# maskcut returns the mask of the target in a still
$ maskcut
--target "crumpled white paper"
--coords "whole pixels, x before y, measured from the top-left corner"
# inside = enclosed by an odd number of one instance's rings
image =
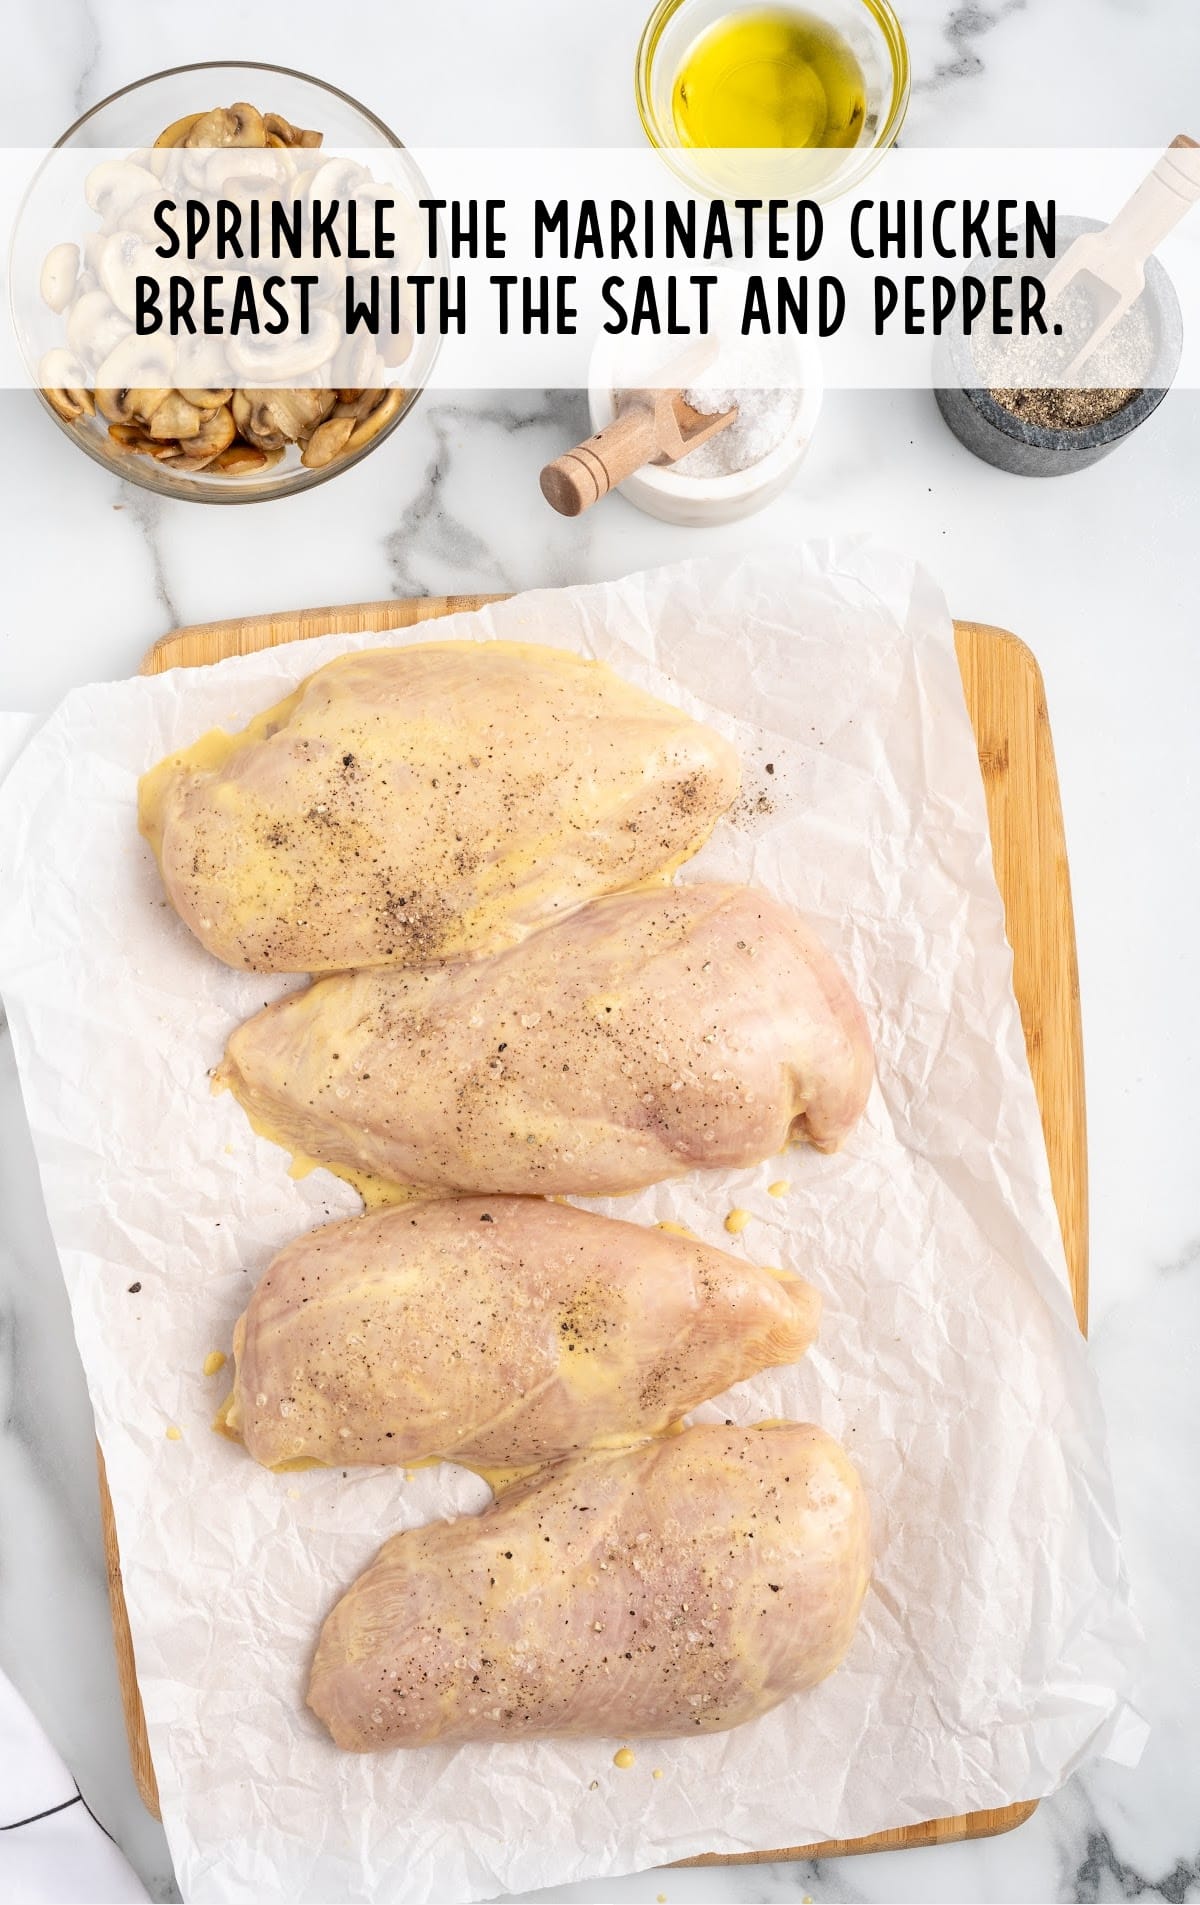
[[[736,1852],[852,1835],[1045,1794],[1095,1753],[1137,1754],[1139,1725],[1126,1701],[1136,1640],[1119,1552],[1097,1400],[1073,1314],[992,869],[981,782],[943,601],[926,575],[899,557],[857,544],[677,567],[607,585],[538,593],[402,634],[314,639],[206,668],[76,690],[30,743],[0,793],[6,888],[0,970],[47,1200],[108,1465],[137,1660],[166,1826],[185,1898],[196,1901],[445,1901],[625,1871],[708,1851]],[[308,1661],[324,1613],[393,1532],[485,1503],[486,1487],[462,1470],[265,1473],[208,1427],[229,1378],[202,1375],[273,1253],[300,1230],[358,1208],[355,1193],[323,1172],[293,1182],[283,1153],[253,1135],[232,1096],[211,1097],[207,1075],[234,1024],[295,982],[233,973],[208,956],[169,909],[134,818],[137,773],[214,724],[237,727],[336,652],[385,643],[496,636],[575,647],[715,725],[739,746],[746,790],[684,877],[756,880],[817,919],[864,1001],[876,1040],[879,1079],[864,1123],[836,1158],[800,1150],[751,1171],[700,1176],[601,1207],[633,1220],[680,1219],[720,1246],[804,1273],[826,1296],[820,1344],[801,1366],[756,1378],[701,1414],[812,1418],[846,1442],[872,1498],[878,1566],[855,1645],[835,1677],[750,1726],[715,1737],[640,1743],[632,1770],[613,1767],[615,1740],[341,1755],[303,1704]],[[736,1241],[722,1227],[731,1206],[754,1214]]]

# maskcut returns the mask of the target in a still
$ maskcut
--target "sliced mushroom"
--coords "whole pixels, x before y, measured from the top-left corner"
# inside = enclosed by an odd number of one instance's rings
[[[70,424],[77,422],[84,413],[68,389],[44,385],[39,386],[43,395],[63,421]]]
[[[130,210],[139,200],[157,192],[159,183],[150,171],[127,160],[108,160],[94,167],[85,183],[85,194],[92,209],[98,212],[110,230],[122,223]]]
[[[285,147],[294,148],[306,145],[320,145],[323,135],[298,128],[280,114],[269,112],[264,115],[264,126],[270,143],[276,142]]]
[[[296,200],[307,204],[311,196],[312,183],[320,169],[320,165],[325,163],[323,158],[318,165],[297,171],[294,182],[293,195]]]
[[[330,383],[339,389],[339,397],[343,387],[348,387],[358,394],[372,386],[382,386],[380,359],[373,339],[364,335],[345,337],[335,354],[331,367]]]
[[[61,313],[70,303],[76,288],[80,258],[79,247],[72,243],[60,243],[49,251],[43,264],[40,280],[40,288],[42,299],[52,312]]]
[[[312,179],[309,196],[327,205],[334,199],[345,200],[355,195],[358,190],[372,183],[370,176],[362,165],[346,157],[332,157],[318,167]]]
[[[201,454],[192,453],[189,449],[180,448],[169,455],[156,453],[156,459],[162,467],[168,468],[181,475],[195,474],[208,468],[214,461],[217,453]]]
[[[361,390],[337,391],[338,400],[332,413],[332,418],[349,418],[355,423],[362,421],[383,399],[387,392],[382,388]]]
[[[341,327],[331,311],[316,310],[308,334],[299,334],[290,339],[266,336],[260,339],[230,338],[228,350],[229,361],[239,374],[248,378],[265,375],[271,379],[301,379],[319,370],[333,355],[341,336]]]
[[[66,333],[68,346],[85,363],[96,365],[102,362],[122,339],[130,334],[132,327],[129,321],[113,304],[105,290],[97,289],[76,300],[67,317]]]
[[[193,113],[181,117],[166,128],[155,141],[155,148],[175,148],[183,145],[184,141],[193,128],[204,115],[200,113]]]
[[[73,422],[83,415],[92,416],[95,409],[91,391],[86,387],[83,367],[69,351],[59,347],[45,353],[39,365],[39,387],[64,421]]]
[[[176,388],[188,388],[206,392],[204,407],[216,406],[227,399],[224,395],[230,368],[226,358],[226,341],[224,337],[183,337],[176,342],[176,375],[174,380]]]
[[[134,318],[137,311],[136,280],[143,277],[158,280],[163,264],[151,246],[142,238],[132,233],[119,232],[110,237],[99,257],[98,269],[101,285],[119,311],[129,318]]]
[[[246,147],[263,147],[266,142],[266,132],[262,116],[255,107],[245,102],[238,102],[228,108],[217,108],[200,116],[191,126],[180,143],[188,148],[241,146]]]
[[[321,423],[311,434],[302,452],[301,460],[305,467],[315,469],[325,467],[339,456],[346,446],[356,426],[353,417],[332,417]]]
[[[331,310],[344,309],[346,286],[346,265],[344,261],[326,252],[321,257],[305,256],[305,271],[315,279],[310,295],[315,308],[327,307]],[[338,331],[340,336],[342,327],[339,322]]]
[[[168,167],[165,181],[173,190],[183,196],[202,194],[204,187],[206,166],[214,148],[206,144],[194,147],[186,143],[168,157]]]
[[[163,242],[163,230],[155,221],[155,211],[163,191],[161,187],[125,209],[119,220],[112,222],[116,230],[147,240],[155,247]]]
[[[123,392],[142,397],[167,393],[173,384],[172,354],[169,341],[156,337],[140,337],[130,331],[101,362],[95,376],[95,385],[114,397]],[[110,421],[130,421],[128,415],[116,415]]]
[[[265,393],[253,390],[235,390],[231,402],[231,409],[237,430],[246,443],[255,449],[264,451],[282,449],[285,439],[259,410],[259,401]],[[260,422],[262,426],[261,430],[255,426]]]
[[[158,406],[149,422],[149,433],[157,442],[172,439],[189,439],[197,434],[201,426],[201,413],[197,407],[188,403],[178,392],[172,391],[162,404]]]
[[[396,368],[405,362],[411,353],[414,342],[414,332],[410,321],[402,315],[395,331],[387,331],[382,334],[379,349],[384,364],[390,368]]]
[[[202,411],[213,409],[228,405],[233,394],[230,388],[216,389],[190,388],[177,387],[179,395]]]
[[[243,145],[233,145],[206,152],[203,168],[203,182],[206,190],[227,197],[239,195],[232,189],[240,184],[249,191],[273,195],[271,188],[277,188],[289,175],[289,162],[279,160],[264,148],[249,148]]]
[[[262,391],[255,418],[256,426],[262,434],[278,434],[286,441],[300,441],[308,437],[329,414],[336,400],[332,391],[312,389]]]
[[[356,452],[375,439],[399,413],[408,393],[404,388],[394,387],[385,393],[383,399],[368,415],[365,419],[356,425],[345,447],[347,455]]]
[[[109,425],[108,436],[115,450],[121,455],[130,455],[148,451],[152,446],[150,438],[135,425],[117,423]]]
[[[239,476],[252,474],[264,469],[282,453],[278,451],[271,453],[244,442],[235,442],[213,460],[209,467],[222,475]]]
[[[38,387],[49,405],[58,413],[64,423],[78,423],[81,417],[94,417],[95,405],[91,400],[91,391],[48,383]]]
[[[232,445],[236,432],[232,413],[228,405],[222,405],[202,420],[199,430],[192,436],[184,440],[183,446],[189,456],[208,459],[219,455]]]
[[[228,113],[234,118],[237,128],[237,135],[233,143],[251,147],[264,147],[266,143],[266,131],[263,116],[257,108],[248,102],[234,102]]]
[[[148,425],[155,412],[171,394],[169,388],[123,388],[98,386],[95,391],[96,406],[102,416],[111,423]]]

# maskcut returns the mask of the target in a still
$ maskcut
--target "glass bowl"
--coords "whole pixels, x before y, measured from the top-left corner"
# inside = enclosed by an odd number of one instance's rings
[[[417,196],[429,196],[429,187],[395,133],[375,115],[343,91],[301,72],[260,62],[203,62],[165,70],[128,85],[91,108],[56,141],[56,149],[114,148],[130,153],[153,142],[161,131],[185,115],[245,99],[300,126],[321,130],[327,147],[391,148],[407,182]],[[35,392],[45,411],[73,442],[110,472],[160,495],[217,504],[259,501],[308,490],[354,466],[386,440],[412,408],[435,360],[441,339],[430,334],[418,338],[406,363],[403,398],[395,415],[363,446],[316,470],[302,465],[299,444],[287,444],[280,461],[257,475],[241,476],[203,471],[184,476],[143,455],[119,454],[113,447],[105,420],[98,415],[65,421],[40,389]],[[13,322],[34,380],[40,356],[22,300],[38,284],[45,220],[27,215],[39,182],[34,178],[14,230],[10,271]]]
[[[763,13],[768,5],[724,0],[659,0],[643,31],[636,56],[635,85],[637,107],[646,136],[690,188],[709,196],[747,190],[766,197],[785,189],[789,195],[828,199],[856,186],[898,136],[908,104],[910,88],[909,61],[905,37],[889,0],[811,0],[783,9],[828,25],[846,42],[859,61],[866,87],[866,112],[855,146],[840,148],[760,148],[720,162],[681,138],[673,115],[672,92],[681,67],[698,38],[713,26],[738,14]]]

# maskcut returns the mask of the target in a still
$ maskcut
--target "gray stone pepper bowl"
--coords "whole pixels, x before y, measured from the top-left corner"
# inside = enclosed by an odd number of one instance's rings
[[[997,403],[988,390],[972,385],[976,374],[969,337],[957,335],[940,338],[935,354],[935,395],[944,420],[965,447],[990,464],[1015,474],[1045,478],[1074,472],[1099,461],[1130,436],[1151,415],[1166,394],[1178,370],[1182,348],[1183,326],[1179,300],[1169,276],[1153,257],[1146,264],[1143,301],[1155,333],[1156,350],[1145,388],[1116,414],[1091,426],[1052,430],[1021,419]],[[1104,229],[1103,220],[1059,217],[1056,232],[1059,255],[1079,233]]]

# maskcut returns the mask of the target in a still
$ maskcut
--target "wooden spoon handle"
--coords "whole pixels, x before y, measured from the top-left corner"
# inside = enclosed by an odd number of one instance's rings
[[[1106,246],[1131,263],[1142,265],[1200,196],[1200,146],[1186,135],[1179,135],[1125,206],[1116,214],[1105,235]]]
[[[570,516],[579,514],[660,452],[653,410],[639,404],[622,411],[613,422],[568,453],[543,467],[539,483],[546,500],[560,513]]]

